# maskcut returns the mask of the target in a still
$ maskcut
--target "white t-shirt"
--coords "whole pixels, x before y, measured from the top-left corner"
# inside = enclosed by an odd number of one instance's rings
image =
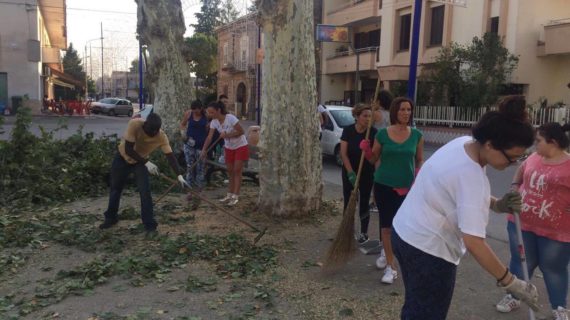
[[[464,234],[485,238],[488,221],[490,200],[490,185],[484,169],[467,155],[464,147],[467,142],[472,141],[472,137],[467,136],[454,139],[434,153],[423,165],[408,195],[394,218],[393,227],[401,238],[407,243],[424,252],[458,265],[466,250],[462,239]]]
[[[213,119],[210,124],[210,127],[216,129],[220,133],[224,132],[229,133],[234,132],[234,126],[239,122],[238,118],[231,114],[226,114],[222,125],[217,119]],[[248,144],[246,137],[242,134],[241,136],[230,138],[224,138],[225,143],[224,147],[228,149],[233,150],[237,149],[243,146],[247,146]]]

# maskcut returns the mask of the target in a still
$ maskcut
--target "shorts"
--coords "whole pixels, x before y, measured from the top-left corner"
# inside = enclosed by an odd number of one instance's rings
[[[380,228],[391,228],[393,220],[397,212],[405,199],[405,195],[401,196],[392,187],[381,184],[375,183],[374,186],[374,194],[379,213],[380,224]]]
[[[247,145],[246,145],[233,150],[232,149],[224,148],[224,153],[225,163],[232,163],[236,161],[245,161],[249,160],[249,149]]]

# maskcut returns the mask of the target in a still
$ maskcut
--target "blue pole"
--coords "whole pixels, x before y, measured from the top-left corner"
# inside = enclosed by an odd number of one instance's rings
[[[143,66],[142,45],[139,39],[139,59],[138,63],[139,75],[139,108],[140,108],[144,107],[144,103],[143,84]]]
[[[257,66],[257,74],[256,78],[257,86],[257,125],[260,125],[261,121],[261,68],[262,64],[260,62]],[[261,47],[261,27],[258,27],[258,31],[257,48],[260,49]]]
[[[415,102],[416,98],[417,67],[418,63],[418,55],[419,43],[420,29],[422,6],[422,0],[415,0],[413,17],[412,38],[410,58],[409,74],[408,81],[407,96]]]

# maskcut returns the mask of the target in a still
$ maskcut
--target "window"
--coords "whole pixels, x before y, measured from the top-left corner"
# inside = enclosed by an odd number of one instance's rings
[[[399,49],[401,51],[409,50],[410,46],[411,24],[411,13],[409,14],[405,14],[400,16],[400,20]]]
[[[355,49],[358,49],[372,47],[378,47],[380,44],[380,29],[376,29],[378,30],[373,30],[369,32],[364,32],[356,33],[354,36],[354,45]]]
[[[498,34],[499,28],[499,17],[494,17],[490,18],[490,28],[489,32],[496,34]]]
[[[439,6],[431,8],[431,20],[430,37],[429,46],[435,46],[442,45],[443,41],[444,19],[444,10],[445,6]]]
[[[246,64],[248,59],[248,45],[249,41],[248,36],[242,36],[240,40],[241,58],[241,62],[242,64]]]
[[[229,61],[229,56],[228,43],[224,43],[223,46],[223,64],[224,66],[228,65]]]

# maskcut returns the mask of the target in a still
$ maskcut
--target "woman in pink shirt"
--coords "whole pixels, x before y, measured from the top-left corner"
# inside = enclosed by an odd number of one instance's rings
[[[553,312],[554,320],[568,319],[568,311],[566,305],[569,284],[568,267],[570,259],[570,154],[565,151],[570,144],[569,138],[564,131],[570,131],[570,125],[561,126],[557,123],[549,123],[539,127],[536,139],[536,151],[518,168],[512,183],[513,188],[521,193],[523,201],[520,217],[528,268],[531,276],[534,270],[539,267],[543,274]],[[517,249],[518,244],[513,216],[509,215],[507,228],[509,237],[511,256],[510,266],[511,272],[522,279],[522,269],[519,253]],[[496,306],[499,312],[508,312],[520,306],[520,301],[507,294]]]

